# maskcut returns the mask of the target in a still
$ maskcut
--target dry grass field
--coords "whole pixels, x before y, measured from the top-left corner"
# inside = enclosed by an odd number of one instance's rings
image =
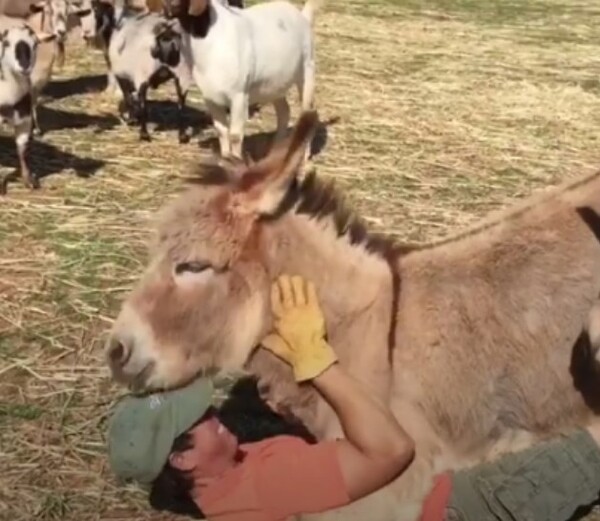
[[[320,175],[335,179],[359,213],[375,228],[411,241],[436,240],[544,187],[596,170],[600,165],[600,6],[596,0],[327,0],[316,24],[318,56],[317,103],[323,120],[330,121],[315,162]],[[202,108],[202,97],[196,89],[190,97],[189,123],[197,132],[188,146],[176,143],[174,90],[171,85],[151,94],[152,143],[139,143],[137,130],[119,122],[114,101],[101,94],[105,83],[102,55],[83,46],[74,36],[69,43],[65,68],[56,74],[39,117],[46,133],[32,148],[32,164],[44,175],[41,191],[29,192],[16,180],[0,200],[0,521],[33,521],[154,520],[174,518],[152,514],[141,490],[118,488],[107,469],[104,454],[106,412],[121,391],[110,380],[103,359],[102,345],[122,297],[143,269],[150,220],[165,200],[177,193],[189,168],[215,144],[214,133]],[[265,107],[248,124],[248,147],[255,147],[275,125],[272,107]],[[15,168],[16,159],[10,130],[0,131],[0,173]],[[293,116],[299,111],[293,92]]]

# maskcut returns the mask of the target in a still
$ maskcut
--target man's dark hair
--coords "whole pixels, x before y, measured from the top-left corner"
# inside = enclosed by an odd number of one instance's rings
[[[274,411],[261,399],[255,377],[246,377],[238,381],[232,388],[227,398],[218,409],[211,409],[193,425],[197,425],[215,413],[219,419],[238,439],[240,443],[249,443],[280,435],[288,435],[297,436],[310,443],[316,443],[316,439],[299,420],[282,416]],[[150,506],[157,510],[164,510],[202,520],[205,516],[190,495],[190,491],[193,485],[193,478],[185,472],[173,467],[168,460],[161,473],[153,482],[149,497]],[[188,431],[175,438],[171,452],[182,452],[192,447],[192,440]]]
[[[153,481],[149,496],[149,502],[152,508],[160,511],[165,510],[182,515],[187,515],[197,519],[203,519],[205,516],[191,496],[190,491],[193,485],[193,477],[186,472],[176,468],[168,460],[158,477]],[[187,431],[178,436],[174,441],[171,452],[184,452],[192,447],[192,438],[190,433]],[[214,411],[210,410],[206,414],[199,419],[192,427],[207,419],[207,415],[212,415]]]

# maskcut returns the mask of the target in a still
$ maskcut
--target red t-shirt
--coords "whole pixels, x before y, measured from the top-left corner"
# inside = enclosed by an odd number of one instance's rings
[[[426,498],[424,502],[419,521],[443,521],[445,517],[445,511],[451,495],[452,487],[451,473],[445,473],[436,476],[432,489]]]
[[[278,436],[259,442],[239,445],[245,454],[244,461],[226,473],[219,479],[200,491],[199,504],[208,521],[286,521],[292,516],[305,513],[317,513],[351,503],[339,464],[333,440],[311,445],[296,437],[288,436]],[[443,521],[445,509],[449,500],[452,486],[451,475],[447,473],[437,476],[431,491],[425,500],[419,521]]]
[[[334,440],[311,444],[293,436],[278,436],[263,441],[239,445],[245,455],[243,461],[216,481],[201,490],[198,502],[201,509],[209,521],[286,521],[292,516],[304,513],[316,513],[348,504],[350,500],[336,454]]]

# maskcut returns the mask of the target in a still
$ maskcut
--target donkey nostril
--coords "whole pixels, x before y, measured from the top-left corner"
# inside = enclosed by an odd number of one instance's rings
[[[111,363],[115,365],[124,366],[127,362],[131,353],[129,349],[126,348],[124,344],[118,341],[115,341],[110,350],[109,355]]]
[[[120,361],[124,354],[124,349],[123,345],[119,342],[111,348],[111,350],[109,354],[112,362],[115,363]]]

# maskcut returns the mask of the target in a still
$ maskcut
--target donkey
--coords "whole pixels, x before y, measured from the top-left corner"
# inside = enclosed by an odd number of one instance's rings
[[[107,343],[107,362],[116,381],[140,391],[181,386],[200,372],[243,370],[258,376],[268,400],[302,421],[320,440],[343,435],[336,417],[309,385],[295,385],[289,367],[258,345],[273,323],[268,304],[270,285],[280,273],[298,274],[314,281],[324,311],[329,339],[346,369],[363,382],[390,408],[417,443],[416,456],[406,473],[384,489],[346,508],[305,518],[386,521],[414,519],[437,471],[461,468],[589,423],[599,409],[585,393],[599,386],[582,385],[571,361],[575,346],[600,291],[600,172],[528,199],[508,211],[489,217],[477,226],[441,242],[417,246],[400,244],[368,231],[359,218],[349,210],[333,186],[310,174],[299,177],[305,151],[319,122],[315,112],[305,112],[290,137],[259,162],[206,166],[196,183],[161,211],[147,269],[124,303]]]

